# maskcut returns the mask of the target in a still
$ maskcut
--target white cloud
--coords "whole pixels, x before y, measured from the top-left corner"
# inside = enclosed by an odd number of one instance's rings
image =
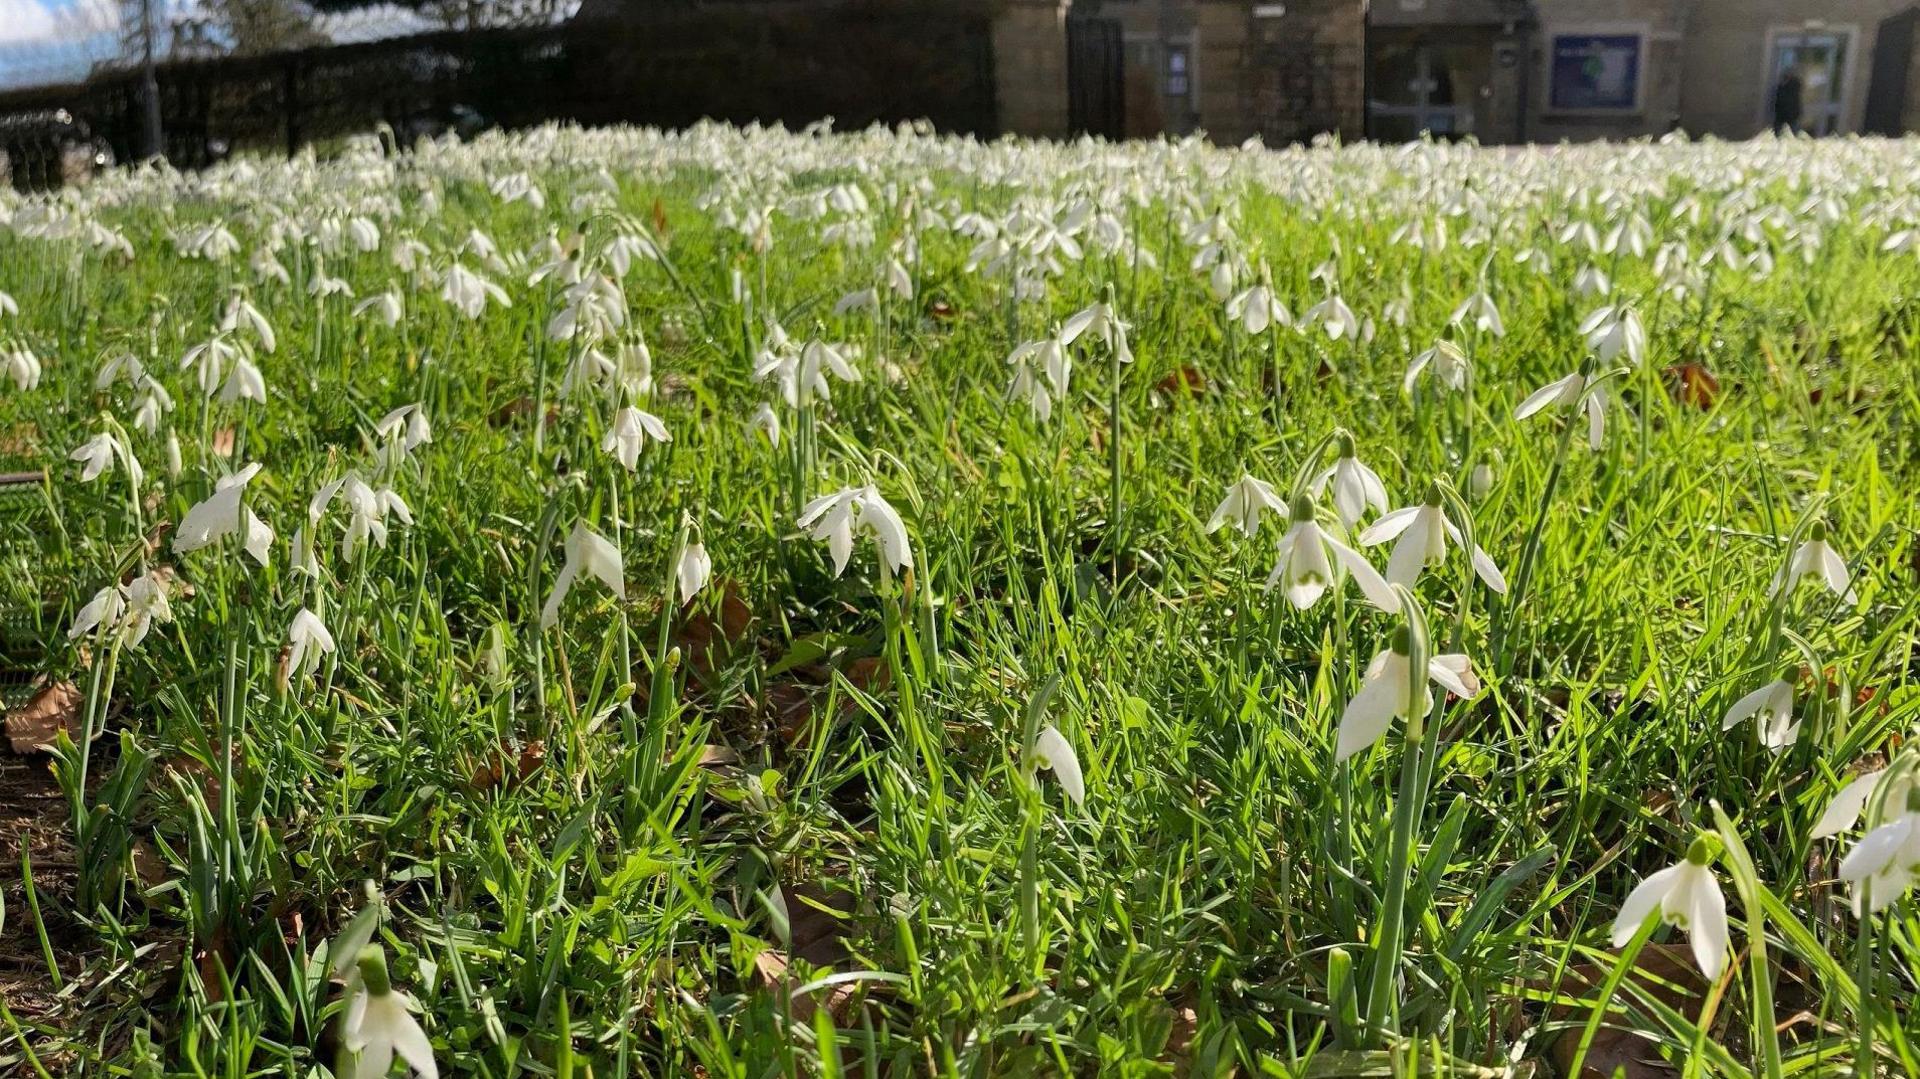
[[[10,45],[51,42],[56,39],[56,21],[52,12],[36,0],[0,0],[0,45]]]

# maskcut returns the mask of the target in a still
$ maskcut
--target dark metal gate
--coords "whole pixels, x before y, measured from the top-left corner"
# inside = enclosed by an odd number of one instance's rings
[[[1084,133],[1117,140],[1125,135],[1124,47],[1119,20],[1091,15],[1070,13],[1066,22],[1069,129],[1076,134]]]
[[[1911,8],[1882,20],[1879,26],[1872,58],[1871,75],[1862,126],[1865,132],[1892,136],[1903,133],[1911,63],[1915,44],[1916,24],[1920,22],[1920,8]]]

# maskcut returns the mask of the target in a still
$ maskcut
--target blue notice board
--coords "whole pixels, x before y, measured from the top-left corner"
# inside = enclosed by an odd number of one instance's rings
[[[1551,43],[1550,104],[1553,109],[1578,110],[1635,110],[1638,106],[1642,37],[1631,33],[1601,34],[1576,33],[1554,35]]]

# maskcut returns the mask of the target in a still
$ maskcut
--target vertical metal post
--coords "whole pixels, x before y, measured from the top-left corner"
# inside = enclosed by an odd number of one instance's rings
[[[141,109],[141,152],[144,159],[164,158],[164,150],[159,93],[155,68],[152,10],[153,0],[141,0],[142,67],[140,85]]]

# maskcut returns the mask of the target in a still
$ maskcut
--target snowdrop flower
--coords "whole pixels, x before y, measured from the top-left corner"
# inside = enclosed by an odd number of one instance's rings
[[[411,1013],[412,1001],[406,994],[391,987],[384,951],[376,944],[361,947],[347,987],[348,1004],[341,1025],[341,1045],[355,1057],[351,1075],[341,1079],[386,1079],[396,1054],[422,1079],[439,1079],[430,1041]]]
[[[34,353],[23,344],[15,342],[4,354],[0,354],[0,371],[14,383],[16,390],[23,392],[37,388],[42,374],[42,366]]]
[[[262,373],[248,358],[243,355],[237,357],[229,375],[219,394],[220,402],[231,403],[243,400],[251,400],[262,404],[266,403],[266,389]]]
[[[1829,838],[1853,826],[1859,819],[1874,791],[1889,770],[1883,768],[1861,774],[1849,782],[1838,791],[1814,826],[1810,837],[1814,839]],[[1898,807],[1906,805],[1909,795],[1917,788],[1913,772],[1907,771],[1899,775],[1889,783],[1884,801],[1886,805]]]
[[[1076,806],[1083,806],[1085,796],[1084,777],[1075,751],[1070,742],[1052,725],[1046,725],[1038,733],[1029,751],[1033,769],[1047,769],[1053,772],[1063,791]]]
[[[1358,536],[1360,546],[1371,546],[1397,539],[1385,575],[1387,582],[1411,588],[1422,570],[1443,563],[1448,539],[1464,544],[1464,537],[1442,510],[1439,488],[1431,486],[1423,505],[1403,508],[1383,515]],[[1493,592],[1505,595],[1508,585],[1492,558],[1476,544],[1470,552],[1470,562],[1475,573]]]
[[[780,420],[770,403],[762,402],[749,420],[749,428],[763,431],[771,446],[778,448],[781,432]]]
[[[1612,290],[1611,282],[1604,270],[1593,264],[1585,264],[1576,272],[1572,285],[1574,294],[1579,297],[1604,296]]]
[[[1787,565],[1776,572],[1769,590],[1770,599],[1790,593],[1806,578],[1813,577],[1846,602],[1852,603],[1854,596],[1846,563],[1829,544],[1827,526],[1824,520],[1816,520],[1809,529],[1808,538],[1797,547]]]
[[[135,429],[149,435],[155,434],[164,418],[174,407],[173,399],[164,386],[151,376],[143,376],[140,395],[136,400],[133,424]]]
[[[1696,965],[1709,980],[1717,979],[1725,968],[1729,937],[1724,898],[1710,866],[1715,841],[1703,836],[1691,845],[1684,861],[1649,875],[1626,898],[1610,932],[1613,947],[1624,947],[1656,911],[1662,920],[1687,932]]]
[[[1890,905],[1912,887],[1920,871],[1920,814],[1908,811],[1865,835],[1841,861],[1835,876],[1852,885],[1852,906],[1857,917],[1875,913]]]
[[[118,628],[126,611],[127,602],[121,586],[113,584],[102,588],[77,612],[68,633],[69,640],[76,640],[97,630],[108,632]]]
[[[889,258],[886,268],[886,286],[902,299],[911,300],[914,292],[913,282],[910,274],[898,258]]]
[[[502,288],[455,261],[446,271],[442,281],[441,297],[469,319],[478,319],[483,312],[489,300],[502,307],[511,306],[511,301]]]
[[[219,391],[227,362],[240,355],[238,347],[231,343],[225,335],[218,335],[191,347],[182,355],[180,370],[194,369],[196,373],[198,385],[204,396],[211,397]]]
[[[877,310],[879,305],[879,294],[877,289],[871,287],[849,292],[842,296],[833,309],[834,315],[839,316],[855,311],[866,310]]]
[[[1303,496],[1295,499],[1291,509],[1291,527],[1277,543],[1276,563],[1266,582],[1267,589],[1284,582],[1283,594],[1299,610],[1309,609],[1345,573],[1351,573],[1366,599],[1382,611],[1398,611],[1399,601],[1387,582],[1364,557],[1324,529],[1316,520],[1311,502]]]
[[[623,390],[632,397],[641,398],[651,396],[653,389],[653,374],[651,353],[644,339],[637,333],[637,326],[635,334],[620,344],[615,353],[616,378]]]
[[[1480,332],[1490,333],[1496,337],[1503,337],[1505,332],[1500,314],[1487,291],[1483,288],[1469,296],[1453,311],[1449,319],[1450,324],[1458,325],[1470,319]]]
[[[1320,323],[1330,339],[1338,340],[1344,337],[1356,337],[1360,331],[1360,320],[1337,293],[1330,292],[1327,297],[1304,313],[1303,320],[1307,323]]]
[[[326,507],[337,494],[347,507],[348,521],[342,540],[341,559],[351,564],[356,553],[369,542],[374,546],[384,548],[388,536],[387,517],[391,514],[405,526],[413,523],[410,511],[399,495],[390,488],[374,489],[356,473],[350,472],[341,479],[322,487],[308,506],[309,523],[317,523]]]
[[[1008,385],[1007,395],[1010,400],[1024,400],[1029,406],[1035,419],[1042,424],[1049,422],[1053,403],[1052,395],[1045,381],[1036,375],[1028,362],[1017,352],[1008,360],[1014,367],[1014,373]]]
[[[1385,513],[1388,508],[1388,495],[1383,483],[1376,473],[1357,459],[1352,438],[1342,431],[1336,438],[1339,451],[1335,464],[1314,477],[1310,489],[1316,498],[1331,484],[1334,504],[1342,525],[1347,528],[1354,528],[1369,507],[1379,513]]]
[[[1264,514],[1281,512],[1287,508],[1287,503],[1278,496],[1270,484],[1254,477],[1250,473],[1243,475],[1242,479],[1229,486],[1224,498],[1216,508],[1206,526],[1206,532],[1210,534],[1231,522],[1244,536],[1251,537],[1257,533]]]
[[[1723,716],[1722,730],[1726,731],[1749,719],[1756,719],[1761,743],[1773,752],[1779,752],[1796,743],[1801,723],[1794,718],[1793,682],[1786,678],[1779,678],[1739,698]]]
[[[1240,324],[1248,335],[1258,335],[1271,326],[1290,327],[1293,323],[1293,317],[1271,286],[1269,277],[1263,264],[1261,281],[1226,300],[1225,311],[1227,318]]]
[[[799,527],[809,529],[812,539],[828,541],[836,578],[842,573],[850,557],[856,529],[872,535],[879,550],[882,569],[890,573],[909,567],[912,560],[907,532],[898,514],[871,483],[863,487],[849,487],[813,499],[804,507],[796,522]]]
[[[671,442],[671,436],[662,422],[656,417],[635,407],[629,406],[620,410],[600,443],[602,451],[610,454],[630,472],[635,469],[640,452],[649,439],[660,442]]]
[[[1431,656],[1418,688],[1419,700],[1414,702],[1413,675],[1409,658],[1410,638],[1405,626],[1396,629],[1388,648],[1377,653],[1368,665],[1360,688],[1342,714],[1336,738],[1335,763],[1343,762],[1382,739],[1394,718],[1407,718],[1410,706],[1423,714],[1431,708],[1432,696],[1428,681],[1436,683],[1461,699],[1472,698],[1481,688],[1469,658],[1461,653]]]
[[[620,600],[624,601],[624,570],[621,552],[613,543],[588,528],[584,521],[578,521],[564,544],[565,560],[542,611],[541,629],[550,628],[557,623],[561,605],[582,571],[601,581]]]
[[[567,396],[596,387],[611,388],[617,384],[618,368],[612,359],[596,347],[589,346],[580,350],[568,366],[561,381],[560,394]]]
[[[137,388],[145,377],[144,364],[129,351],[115,351],[102,365],[94,379],[94,390],[101,392],[109,390],[115,383],[123,378]]]
[[[711,559],[703,544],[694,541],[686,545],[675,568],[676,584],[683,606],[705,587],[711,575]]]
[[[846,346],[814,340],[799,348],[774,346],[762,352],[753,373],[755,381],[773,380],[787,404],[792,408],[811,398],[830,399],[828,373],[845,382],[859,381],[861,376],[848,359]]]
[[[326,274],[323,269],[316,264],[308,285],[308,292],[311,297],[321,300],[337,295],[352,298],[355,290],[343,279]]]
[[[1606,411],[1608,402],[1604,387],[1595,384],[1599,381],[1579,372],[1574,372],[1536,390],[1521,402],[1514,412],[1515,420],[1524,420],[1549,407],[1563,407],[1581,403],[1588,420],[1588,441],[1591,449],[1598,451],[1604,443]]]
[[[241,327],[248,328],[265,352],[272,353],[276,350],[277,343],[274,331],[262,312],[242,293],[236,292],[229,301],[218,325],[219,332],[229,334]]]
[[[167,468],[169,478],[177,480],[181,474],[183,466],[181,449],[177,433],[169,429],[165,446]]]
[[[351,314],[357,319],[371,312],[383,324],[390,328],[397,326],[404,314],[402,297],[397,288],[389,288],[363,299],[352,308]]]
[[[124,444],[109,431],[102,431],[70,453],[69,459],[83,464],[80,482],[91,482],[110,469],[117,458],[123,463],[132,485],[137,488],[143,480],[143,470]]]
[[[398,441],[406,452],[411,452],[421,445],[432,441],[431,426],[422,404],[415,403],[399,406],[382,417],[376,424],[374,430],[376,437],[388,442]]]
[[[1635,310],[1624,304],[1603,306],[1590,313],[1577,328],[1603,364],[1610,362],[1624,352],[1631,363],[1638,367],[1643,361],[1646,348],[1645,330]]]
[[[304,606],[296,613],[289,630],[286,669],[290,680],[307,678],[318,667],[323,655],[333,653],[336,649],[335,640],[320,618]]]
[[[0,291],[0,317],[7,316],[19,316],[19,307],[14,297],[4,291]]]
[[[218,481],[212,495],[189,509],[175,532],[172,548],[176,553],[188,553],[206,547],[229,535],[240,534],[245,550],[262,566],[268,565],[274,533],[243,501],[246,486],[263,468],[256,462]]]
[[[169,581],[157,572],[149,572],[134,578],[125,588],[126,610],[124,631],[126,647],[137,647],[144,639],[154,622],[169,623],[173,621],[169,598]]]
[[[1071,354],[1059,334],[1042,339],[1023,342],[1012,351],[1007,362],[1016,370],[1008,392],[1010,397],[1027,400],[1037,419],[1044,423],[1050,418],[1053,401],[1067,393],[1072,366]],[[1045,378],[1044,383],[1034,376],[1033,364],[1038,365]]]
[[[1469,362],[1463,350],[1450,340],[1440,339],[1430,348],[1414,356],[1410,362],[1403,381],[1403,392],[1410,395],[1419,376],[1430,367],[1438,384],[1459,392],[1465,388],[1470,372]]]
[[[1063,325],[1058,337],[1063,345],[1071,345],[1083,335],[1088,335],[1116,353],[1121,362],[1131,362],[1132,356],[1127,341],[1128,324],[1122,320],[1110,302],[1100,300],[1071,316]]]

